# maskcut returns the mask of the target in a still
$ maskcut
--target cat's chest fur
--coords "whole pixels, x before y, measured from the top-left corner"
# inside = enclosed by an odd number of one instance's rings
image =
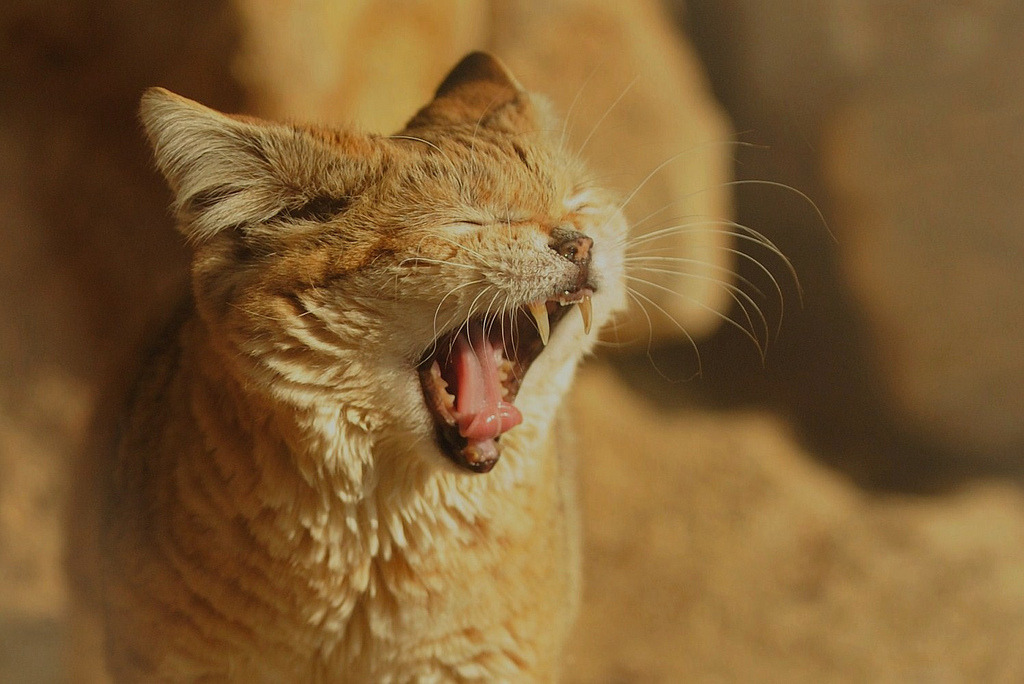
[[[177,374],[158,390],[163,397],[186,396],[184,415],[147,416],[147,424],[170,445],[151,454],[156,469],[140,488],[132,463],[118,463],[112,489],[137,493],[118,498],[111,515],[136,522],[109,539],[109,591],[114,605],[138,613],[112,633],[125,650],[125,673],[138,663],[141,672],[194,676],[208,674],[205,653],[218,653],[221,676],[269,681],[322,676],[330,680],[381,681],[433,676],[452,679],[471,676],[521,678],[526,671],[551,671],[550,644],[561,642],[576,599],[572,540],[564,510],[570,484],[554,451],[555,431],[529,434],[507,446],[508,468],[469,482],[452,468],[439,469],[412,444],[392,444],[371,415],[341,406],[275,413],[236,396],[243,391],[214,369],[193,340],[156,365],[174,365]],[[128,578],[116,576],[127,559],[140,563]],[[181,431],[194,437],[183,446],[172,439]],[[355,461],[367,464],[365,471],[344,470]],[[188,628],[170,631],[165,626],[180,621]],[[122,449],[127,457],[136,445],[129,439]]]

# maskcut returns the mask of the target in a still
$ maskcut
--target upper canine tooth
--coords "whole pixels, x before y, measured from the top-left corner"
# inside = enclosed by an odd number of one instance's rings
[[[542,299],[528,304],[528,309],[536,322],[541,341],[546,346],[549,340],[550,326],[546,304]]]
[[[578,307],[582,317],[585,334],[589,334],[591,329],[592,321],[592,300],[590,295],[585,295],[578,304]]]

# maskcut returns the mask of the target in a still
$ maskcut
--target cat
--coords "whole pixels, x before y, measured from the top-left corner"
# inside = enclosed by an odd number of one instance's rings
[[[77,643],[103,642],[106,673],[116,681],[551,681],[558,678],[563,647],[578,603],[580,576],[571,437],[564,402],[578,364],[595,343],[597,331],[625,306],[624,259],[627,223],[614,196],[602,190],[564,144],[563,127],[543,97],[527,92],[495,57],[473,52],[452,69],[429,102],[395,135],[383,136],[225,115],[161,89],[144,94],[140,114],[158,166],[172,190],[178,226],[192,249],[191,296],[135,383],[110,448],[99,453],[76,486],[99,501],[75,591]]]

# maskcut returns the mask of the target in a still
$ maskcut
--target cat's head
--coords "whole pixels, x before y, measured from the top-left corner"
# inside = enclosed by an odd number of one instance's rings
[[[563,130],[542,99],[525,91],[495,58],[476,52],[459,63],[402,132],[388,137],[325,128],[287,125],[222,114],[158,88],[144,94],[141,115],[159,167],[170,184],[180,228],[194,248],[193,290],[197,308],[215,343],[251,389],[288,402],[323,406],[344,405],[370,429],[398,432],[436,446],[458,465],[484,473],[497,462],[503,432],[549,426],[581,356],[591,347],[598,330],[624,302],[623,267],[624,219],[613,199],[595,186],[579,162],[563,147]]]

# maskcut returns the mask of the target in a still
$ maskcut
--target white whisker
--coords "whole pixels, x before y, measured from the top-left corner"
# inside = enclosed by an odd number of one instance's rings
[[[496,321],[500,321],[501,309],[494,310],[494,303],[502,293],[501,290],[496,289],[495,293],[485,309],[483,316],[483,323],[482,328],[484,332],[485,336],[489,337]]]
[[[460,284],[450,289],[438,303],[434,313],[432,326],[433,330],[434,343],[436,346],[437,340],[440,336],[438,321],[438,317],[445,301],[459,290],[485,282],[483,278]],[[431,355],[436,351],[436,347],[430,350]],[[443,327],[447,328],[447,324]]]
[[[828,234],[836,243],[838,240],[832,231],[823,213],[811,197],[793,186],[783,183],[775,181],[755,179],[739,179],[720,184],[724,187],[735,186],[737,187],[749,185],[754,186],[763,186],[777,188],[785,190],[794,193],[808,204],[812,208]]]
[[[412,256],[404,259],[398,263],[398,268],[405,268],[409,264],[415,265],[420,263],[454,267],[471,270],[477,270],[476,266],[449,261],[417,256]]]
[[[447,164],[452,173],[452,178],[461,184],[461,175],[451,157],[440,147],[436,144],[425,139],[415,136],[396,134],[387,137],[396,140],[408,140],[418,142],[427,146],[437,152]]]
[[[501,337],[503,349],[507,350],[514,347],[514,339],[506,339],[506,334],[505,327],[502,323],[500,330],[501,330]],[[510,320],[514,320],[514,310],[511,305],[511,296],[507,294],[503,305],[502,310],[509,312]],[[511,342],[513,343],[512,347],[508,344]],[[510,337],[511,335],[511,324],[510,327]]]
[[[735,228],[736,230],[721,231],[726,235],[739,240],[750,242],[770,252],[783,263],[790,275],[797,290],[798,297],[802,306],[803,298],[803,289],[793,264],[769,238],[757,231],[733,221],[714,221],[696,222],[682,226],[673,226],[656,231],[628,240],[628,248],[633,248],[656,240],[675,235],[697,232],[697,227],[704,225],[720,225]],[[732,247],[718,246],[714,248],[728,252],[757,266],[772,282],[781,302],[783,300],[781,287],[777,279],[766,266],[750,254]],[[670,246],[661,251],[670,250]]]
[[[703,268],[722,273],[736,279],[749,288],[762,298],[767,298],[764,292],[751,281],[729,268],[715,264],[710,264],[704,260],[686,257],[641,254],[625,256],[624,263],[630,268],[646,270],[651,270],[649,266],[631,266],[631,264],[656,263],[674,263],[684,265],[694,264]],[[700,274],[679,270],[666,269],[658,271],[667,274],[703,278],[708,278]],[[715,282],[724,283],[728,281],[711,278]]]
[[[562,118],[562,127],[560,135],[560,146],[564,148],[566,144],[570,122],[576,107],[583,93],[592,79],[598,72],[602,65],[599,64],[593,68],[586,78],[577,90],[572,101],[568,109]]]
[[[764,349],[755,335],[730,317],[699,301],[691,298],[690,300],[695,306],[708,312],[717,317],[724,322],[732,326],[741,332],[754,343],[760,354],[764,360]],[[638,277],[626,275],[626,279],[641,283],[667,293],[683,296],[670,288]],[[634,288],[630,288],[633,292],[646,299],[655,306],[681,330],[683,330],[692,343],[692,339],[680,324],[662,307],[649,298],[645,296]]]
[[[701,275],[676,271],[668,269],[649,267],[634,267],[632,271],[640,271],[648,273],[675,275],[697,279],[718,285],[725,291],[742,312],[750,328],[751,335],[753,335],[754,324],[746,305],[752,306],[764,330],[765,338],[765,347],[758,342],[758,348],[762,350],[762,354],[771,336],[771,330],[766,317],[752,297],[741,288],[728,281]],[[657,287],[682,297],[686,296],[673,290],[639,278],[634,279],[653,287]]]
[[[693,377],[702,377],[702,362],[699,350],[693,338],[683,326],[662,307],[650,298],[632,288],[628,288],[627,294],[640,304],[640,308],[645,314],[652,332],[648,342],[647,355],[652,364],[655,368],[661,374],[651,355],[651,344],[653,340],[653,326],[649,314],[637,298],[641,298],[649,304],[657,309],[680,330],[686,338],[694,350],[697,362],[697,372]]]
[[[628,92],[636,83],[640,79],[638,73],[622,91],[617,98],[613,101],[594,125],[589,133],[577,150],[577,156],[582,156],[585,149],[595,133],[614,109],[618,105]]]
[[[743,260],[749,261],[767,277],[772,284],[780,308],[778,327],[780,327],[785,313],[785,298],[780,284],[777,279],[766,266],[753,256],[742,251],[729,247],[717,247],[722,250],[732,254]],[[661,256],[649,255],[633,255],[626,257],[625,262],[630,263],[640,263],[644,261],[652,261],[673,262],[682,264],[703,263],[698,260],[684,257]],[[703,265],[717,271],[725,271],[753,290],[759,296],[766,297],[763,291],[746,278],[727,268],[710,264]],[[798,293],[802,294],[799,288],[799,283],[797,280]],[[679,275],[683,275],[684,271],[678,271]]]

